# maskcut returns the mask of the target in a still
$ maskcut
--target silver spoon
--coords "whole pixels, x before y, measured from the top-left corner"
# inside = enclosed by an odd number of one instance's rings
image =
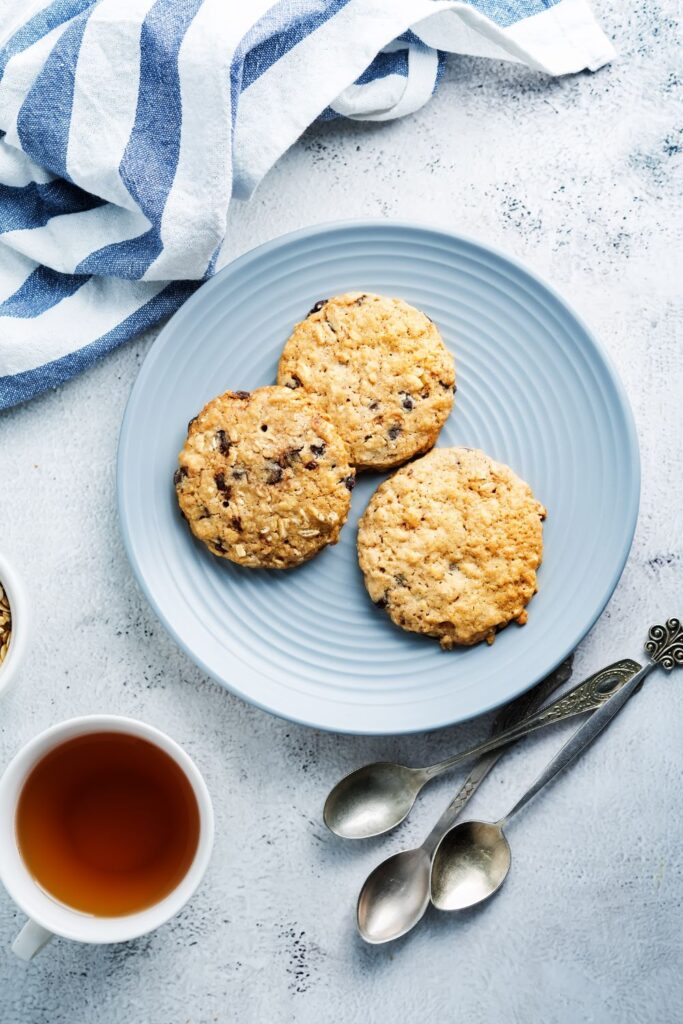
[[[360,839],[383,834],[398,825],[408,816],[421,789],[433,779],[467,760],[499,748],[535,730],[597,707],[640,666],[634,662],[628,662],[633,668],[625,677],[614,669],[627,663],[620,662],[596,674],[545,708],[505,730],[483,743],[428,767],[414,768],[391,762],[376,762],[360,768],[343,778],[332,790],[326,800],[323,811],[324,822],[332,832],[343,838]]]
[[[397,939],[412,929],[422,917],[429,903],[432,858],[441,838],[450,827],[504,752],[503,747],[479,758],[463,785],[419,848],[398,853],[379,864],[367,878],[360,892],[357,907],[357,926],[362,938],[369,943],[377,944]],[[547,697],[571,676],[571,658],[532,690],[509,705],[496,718],[492,731],[493,735],[523,720],[539,707]],[[635,661],[625,660],[597,673],[570,692],[573,696],[603,691],[608,681],[613,692],[615,676],[626,682],[640,667]]]
[[[466,780],[420,847],[398,853],[378,865],[367,878],[360,892],[357,907],[357,923],[360,934],[367,942],[375,944],[398,938],[415,926],[424,914],[430,898],[430,877],[432,856],[439,839],[450,826],[504,751],[500,749],[478,759]],[[512,725],[539,708],[547,697],[571,677],[573,655],[538,685],[506,707],[495,718],[492,729],[492,735]]]
[[[643,683],[648,674],[658,665],[669,671],[675,666],[683,666],[683,629],[679,620],[672,617],[664,626],[652,626],[645,648],[652,659],[582,724],[537,779],[506,816],[496,822],[467,821],[453,827],[444,835],[435,852],[431,875],[431,898],[434,905],[441,910],[459,910],[471,907],[489,898],[501,887],[511,867],[511,852],[503,828],[538,792],[590,745]]]

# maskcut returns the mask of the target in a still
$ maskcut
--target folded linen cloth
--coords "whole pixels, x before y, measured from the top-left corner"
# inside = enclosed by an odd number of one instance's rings
[[[276,0],[227,3],[223,0],[22,0],[0,0],[0,408],[19,403],[85,369],[104,353],[176,310],[201,281],[219,270],[230,200],[248,198],[269,168],[315,119],[341,117],[382,121],[411,113],[426,103],[436,87],[446,52],[517,61],[551,76],[599,67],[614,53],[584,0]]]

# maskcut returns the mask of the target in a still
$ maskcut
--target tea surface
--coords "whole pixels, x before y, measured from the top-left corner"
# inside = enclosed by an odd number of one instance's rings
[[[180,883],[193,861],[199,839],[199,810],[192,787],[180,767],[164,751],[144,739],[116,732],[100,732],[74,738],[53,749],[37,763],[27,777],[18,801],[15,824],[18,845],[26,866],[40,886],[55,899],[75,909],[98,916],[118,916],[139,911],[160,901]]]

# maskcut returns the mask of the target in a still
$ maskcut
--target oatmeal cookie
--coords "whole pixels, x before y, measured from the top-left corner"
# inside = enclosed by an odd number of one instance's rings
[[[328,544],[335,544],[348,514],[355,478],[347,447],[314,398],[304,392],[271,385],[248,392],[227,392],[210,401],[190,423],[174,479],[180,509],[195,536],[215,554],[248,567],[288,568],[306,561]]]
[[[438,638],[444,648],[493,640],[496,632],[513,620],[523,625],[527,617],[526,606],[536,591],[536,571],[542,561],[542,522],[547,512],[526,484],[509,467],[491,459],[481,451],[462,448],[438,448],[400,470],[378,487],[361,519],[358,534],[358,554],[369,595],[402,628]]]
[[[303,389],[319,396],[328,414],[351,449],[351,461],[357,468],[379,470],[393,467],[432,447],[452,407],[455,384],[454,362],[432,320],[403,300],[355,292],[320,301],[296,327],[286,343],[279,363],[278,383],[292,389]]]

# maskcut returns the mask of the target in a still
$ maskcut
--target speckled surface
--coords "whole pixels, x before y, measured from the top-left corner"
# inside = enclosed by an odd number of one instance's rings
[[[418,842],[458,783],[454,777],[426,793],[409,824],[387,839],[347,847],[325,833],[319,806],[329,785],[352,766],[377,757],[430,760],[486,733],[484,719],[437,734],[398,740],[330,736],[287,724],[245,705],[204,678],[161,631],[131,577],[119,538],[114,507],[115,442],[125,401],[151,336],[120,350],[69,386],[0,417],[0,545],[24,573],[32,595],[35,634],[21,684],[0,707],[0,764],[35,732],[65,717],[103,709],[141,717],[166,730],[187,747],[205,773],[218,812],[216,853],[202,889],[178,918],[151,936],[121,947],[90,948],[57,941],[29,966],[13,960],[8,946],[23,916],[0,894],[0,1019],[3,1024],[194,1024],[270,1022],[463,1020],[475,1024],[669,1023],[681,1018],[683,851],[680,831],[683,699],[680,679],[654,677],[595,748],[510,828],[515,867],[502,895],[483,910],[453,918],[432,913],[408,939],[389,947],[365,948],[354,932],[353,906],[359,885],[371,867],[390,852]],[[488,241],[525,261],[569,298],[610,349],[634,405],[642,445],[643,493],[639,526],[629,564],[607,611],[578,651],[578,674],[622,654],[637,656],[646,625],[683,610],[683,413],[683,330],[678,302],[680,212],[680,66],[673,1],[626,4],[605,0],[596,6],[621,55],[618,62],[598,73],[551,82],[520,68],[470,59],[455,60],[436,99],[418,115],[388,126],[332,125],[311,131],[270,174],[250,204],[233,209],[231,255],[289,229],[324,220],[378,215],[425,220]],[[471,808],[485,816],[503,812],[558,746],[565,732],[559,728],[506,756]]]

